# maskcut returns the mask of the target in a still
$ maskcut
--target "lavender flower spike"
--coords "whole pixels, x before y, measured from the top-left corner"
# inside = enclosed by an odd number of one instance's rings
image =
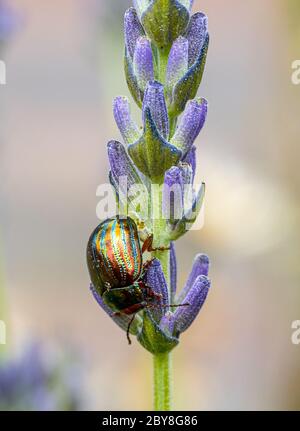
[[[115,120],[122,136],[123,142],[111,141],[108,145],[108,154],[110,165],[110,181],[116,192],[118,210],[125,208],[124,215],[129,215],[135,229],[131,232],[125,225],[105,233],[108,241],[101,241],[101,246],[109,257],[107,267],[114,270],[104,275],[105,268],[97,265],[97,258],[93,267],[88,263],[93,286],[92,291],[101,308],[124,330],[129,330],[128,325],[133,321],[132,331],[141,345],[154,355],[155,381],[157,398],[155,405],[156,410],[168,409],[168,376],[160,377],[168,368],[168,353],[179,344],[179,335],[188,328],[196,317],[204,303],[210,287],[208,276],[209,258],[203,254],[196,256],[190,276],[183,289],[177,294],[177,269],[176,256],[173,242],[187,232],[195,221],[201,209],[205,193],[205,183],[195,191],[194,182],[196,163],[196,151],[195,142],[206,121],[207,111],[207,100],[196,96],[202,79],[209,43],[207,19],[201,12],[191,16],[192,0],[133,0],[134,7],[127,10],[124,21],[125,41],[125,53],[124,64],[127,83],[132,96],[142,112],[142,128],[138,127],[132,119],[128,100],[124,97],[118,97],[114,100],[113,109]],[[144,245],[151,255],[152,260],[146,261],[143,254],[133,252]],[[153,239],[152,248],[147,248],[149,236]],[[120,243],[125,251],[119,256]],[[105,221],[98,229],[104,232]],[[110,289],[116,289],[113,295],[108,295]],[[146,206],[143,193],[145,188]]]
[[[149,108],[153,120],[158,130],[165,139],[168,139],[169,133],[169,122],[166,104],[164,94],[164,89],[163,85],[156,81],[151,81],[153,82],[149,82],[145,92],[143,104],[143,121],[145,121],[145,109]]]
[[[152,53],[151,44],[149,40],[145,37],[141,37],[137,40],[136,47],[134,53],[133,65],[134,71],[137,81],[139,88],[144,92],[149,81],[154,81],[154,71]]]
[[[189,101],[183,114],[181,120],[171,141],[172,144],[181,149],[183,153],[183,157],[188,153],[192,146],[203,127],[206,119],[207,113],[207,102],[204,98],[200,98]]]

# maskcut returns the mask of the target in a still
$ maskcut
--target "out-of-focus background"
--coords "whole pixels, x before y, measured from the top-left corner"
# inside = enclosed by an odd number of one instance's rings
[[[199,94],[209,100],[209,118],[198,142],[198,180],[205,180],[207,187],[204,229],[190,233],[177,243],[179,267],[179,286],[183,285],[196,252],[206,252],[211,258],[212,290],[201,314],[174,352],[175,390],[175,408],[192,410],[209,409],[300,409],[300,347],[291,343],[292,322],[300,319],[300,209],[299,205],[300,173],[300,86],[291,84],[292,62],[300,57],[300,0],[229,0],[225,1],[195,0],[194,10],[201,10],[208,15],[211,38],[207,65]],[[2,312],[7,324],[7,364],[31,338],[37,338],[63,356],[75,348],[77,361],[82,361],[80,393],[86,392],[83,409],[151,409],[151,356],[135,342],[130,348],[123,333],[99,308],[89,292],[89,281],[85,261],[85,247],[90,232],[98,223],[95,212],[97,185],[107,181],[106,142],[113,138],[120,139],[111,110],[112,97],[121,94],[128,95],[123,72],[123,43],[122,26],[124,10],[132,3],[128,0],[63,0],[57,1],[9,0],[9,5],[18,16],[18,24],[0,53],[7,66],[7,86],[0,86],[1,258],[2,284],[7,294],[5,311],[2,299]],[[26,391],[19,407],[25,408]],[[69,404],[60,404],[61,408],[71,408]],[[75,378],[79,372],[75,366]]]

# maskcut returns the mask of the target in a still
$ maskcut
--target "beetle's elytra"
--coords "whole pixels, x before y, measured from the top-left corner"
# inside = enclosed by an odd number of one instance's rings
[[[102,296],[105,290],[130,286],[139,278],[142,268],[142,253],[136,223],[130,218],[125,219],[115,218],[110,218],[99,224],[90,237],[87,250],[87,261],[92,283]]]
[[[93,232],[89,240],[87,250],[87,260],[91,281],[95,288],[102,297],[105,303],[113,310],[118,313],[129,314],[133,314],[146,306],[153,300],[160,298],[160,296],[155,294],[150,287],[146,286],[143,280],[148,263],[146,262],[143,266],[142,250],[136,223],[129,217],[122,219],[115,217],[106,220],[100,224]]]

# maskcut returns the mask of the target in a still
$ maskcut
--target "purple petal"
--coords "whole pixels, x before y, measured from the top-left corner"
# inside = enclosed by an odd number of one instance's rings
[[[107,146],[108,151],[108,155],[111,169],[111,177],[113,184],[120,186],[122,192],[127,194],[127,191],[131,186],[142,183],[142,181],[124,147],[120,142],[116,141],[110,141]]]
[[[165,173],[163,189],[162,204],[162,213],[164,218],[170,221],[170,223],[174,223],[175,220],[179,220],[182,218],[183,214],[184,190],[184,186],[182,174],[182,170],[179,166],[174,166]]]
[[[179,124],[173,137],[171,143],[183,151],[184,157],[192,147],[192,146],[204,125],[206,119],[207,113],[207,101],[203,98],[195,99],[188,102]]]
[[[194,259],[193,266],[185,286],[179,294],[176,300],[177,303],[181,303],[184,299],[193,285],[198,276],[204,275],[202,276],[208,276],[210,261],[209,263],[209,258],[207,255],[203,254],[197,254]]]
[[[210,281],[205,275],[200,275],[195,281],[191,288],[182,302],[184,304],[190,304],[189,306],[179,307],[175,311],[173,316],[174,322],[174,327],[175,333],[179,332],[180,333],[186,331],[193,322],[197,316],[203,305],[206,299],[210,286]]]
[[[197,59],[200,53],[206,38],[208,31],[208,20],[205,14],[198,12],[192,16],[185,36],[188,40],[189,44],[189,67],[191,67]]]
[[[188,69],[188,57],[189,47],[188,40],[181,36],[175,40],[172,46],[169,56],[167,67],[166,80],[166,84],[169,89],[172,90],[173,86],[184,76]]]
[[[117,125],[124,140],[128,145],[134,143],[140,138],[141,134],[139,129],[133,120],[132,121],[130,110],[130,106],[129,102],[127,98],[122,96],[114,98],[113,107],[113,111],[115,120]]]
[[[167,310],[166,306],[169,302],[168,293],[168,289],[164,274],[159,259],[154,259],[151,263],[149,267],[146,271],[144,279],[145,284],[151,288],[154,292],[162,296],[161,300],[156,301],[153,308],[149,308],[154,319],[159,322]]]
[[[171,296],[170,300],[172,303],[175,297],[177,285],[177,262],[175,250],[175,246],[173,242],[171,242],[170,247],[170,288]]]
[[[186,154],[182,161],[185,163],[187,163],[191,166],[192,170],[192,183],[194,183],[195,174],[196,170],[196,148],[197,147],[193,146],[192,147]]]
[[[174,313],[170,311],[168,311],[162,318],[159,325],[161,330],[166,334],[169,336],[173,336],[174,332],[175,322],[174,317]]]
[[[103,310],[105,311],[120,328],[126,331],[127,331],[128,326],[133,316],[129,315],[125,315],[125,314],[119,316],[115,316],[113,311],[104,303],[102,297],[98,294],[96,290],[92,284],[90,284],[90,289],[94,297]],[[136,335],[138,331],[139,326],[141,326],[142,321],[140,316],[136,315],[133,324],[131,325],[130,332],[131,334]]]
[[[126,12],[124,18],[124,27],[125,41],[125,45],[130,56],[132,60],[133,58],[135,49],[137,41],[140,37],[144,35],[144,31],[142,26],[138,18],[137,13],[135,9],[131,7]]]
[[[134,53],[134,57],[133,61],[134,71],[139,87],[144,92],[149,81],[153,81],[154,79],[153,54],[152,56],[151,42],[145,37],[141,37],[137,40],[136,47]]]
[[[165,139],[168,139],[169,135],[169,122],[166,104],[164,94],[164,87],[159,82],[155,81],[150,81],[145,91],[143,103],[143,120],[145,123],[145,112],[147,108],[149,108],[153,120],[158,130]]]

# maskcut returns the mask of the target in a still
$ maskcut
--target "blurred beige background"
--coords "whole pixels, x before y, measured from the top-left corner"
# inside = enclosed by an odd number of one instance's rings
[[[205,225],[202,231],[190,233],[177,243],[180,287],[185,283],[194,255],[199,251],[208,253],[211,258],[212,291],[201,314],[174,353],[176,409],[300,409],[300,347],[291,343],[291,321],[300,320],[300,278],[299,187],[300,87],[291,83],[292,61],[300,58],[300,5],[298,0],[225,0],[195,0],[194,10],[200,9],[208,15],[211,38],[207,67],[199,93],[210,102],[208,121],[198,141],[198,180],[205,180],[207,187]],[[97,185],[107,181],[106,141],[120,138],[111,113],[111,102],[114,95],[128,94],[123,74],[123,56],[122,16],[131,1],[121,0],[68,0],[52,1],[16,0],[11,2],[24,15],[24,27],[15,35],[4,56],[7,67],[7,85],[1,88],[1,222],[5,280],[10,305],[9,342],[13,350],[30,335],[37,335],[50,342],[75,344],[88,359],[86,377],[91,396],[89,409],[149,409],[151,405],[151,358],[136,342],[128,348],[125,335],[101,311],[87,289],[89,282],[85,261],[85,247],[90,232],[98,222],[95,214]]]

